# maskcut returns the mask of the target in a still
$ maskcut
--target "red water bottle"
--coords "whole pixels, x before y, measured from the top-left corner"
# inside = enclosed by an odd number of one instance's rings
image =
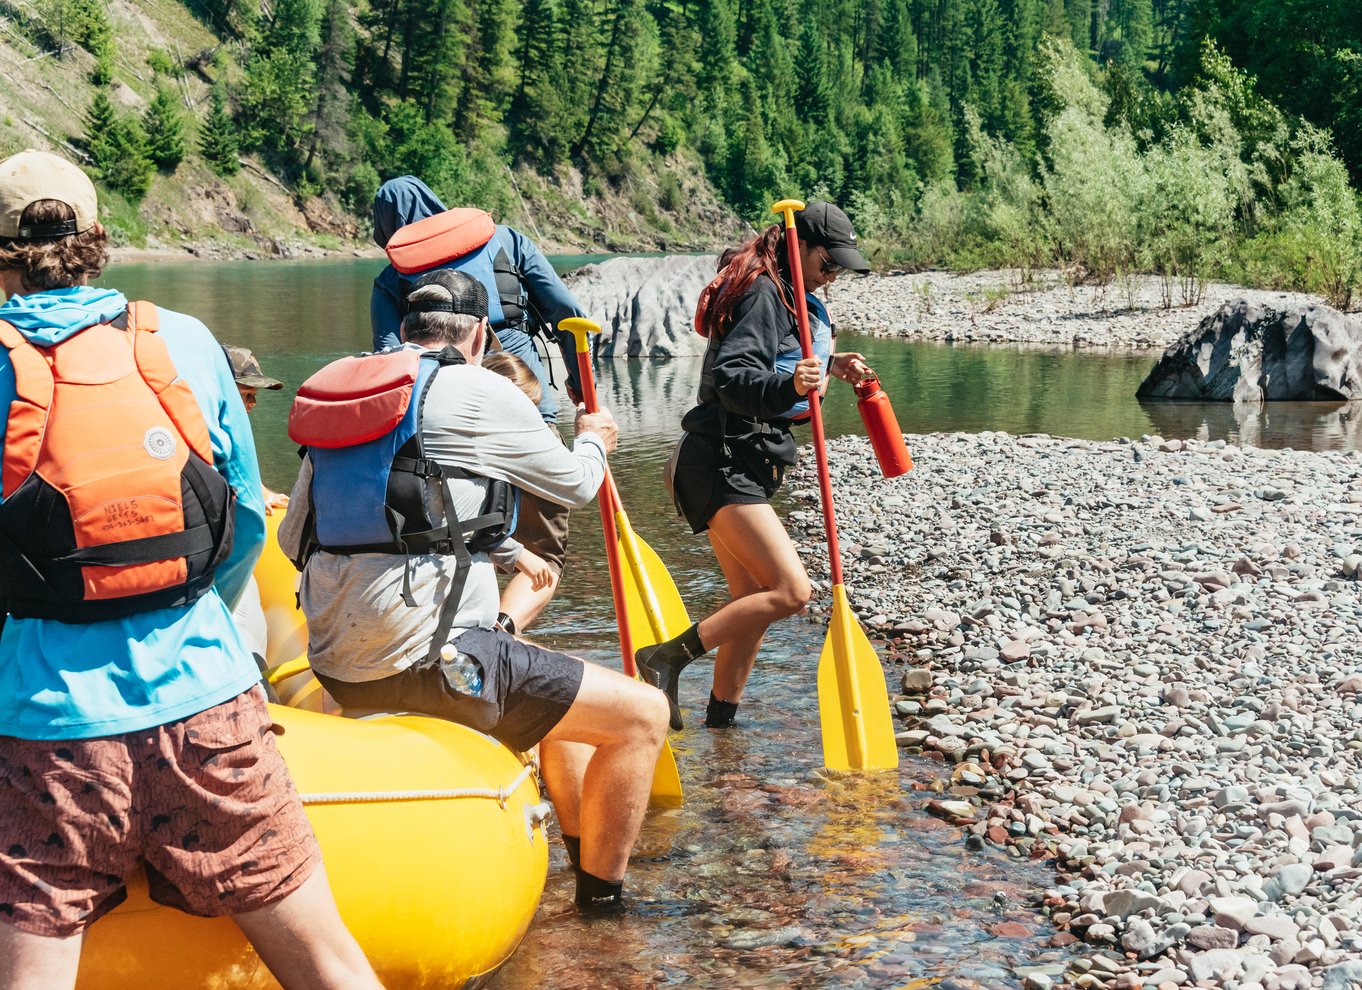
[[[862,379],[853,386],[858,399],[858,408],[868,436],[885,477],[890,478],[900,476],[911,470],[914,466],[887,394],[882,390],[877,376],[871,374]]]

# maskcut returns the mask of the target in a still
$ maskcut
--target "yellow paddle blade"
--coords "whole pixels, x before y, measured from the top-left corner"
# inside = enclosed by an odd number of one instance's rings
[[[272,685],[276,685],[289,678],[310,670],[310,663],[305,653],[293,659],[274,666],[265,671],[265,679]]]
[[[683,792],[676,760],[670,743],[664,742],[656,764],[650,793],[649,804],[655,807],[674,808],[683,806]]]
[[[893,769],[898,766],[898,748],[895,740],[884,671],[878,657],[849,607],[844,585],[833,586],[833,606],[826,640],[820,658],[817,681],[825,765],[835,770]]]
[[[634,532],[625,513],[621,510],[615,513],[621,557],[624,561],[625,598],[635,649],[667,640],[685,631],[691,624],[686,607],[672,578],[657,553]]]
[[[621,560],[625,562],[623,573],[626,606],[633,645],[636,649],[668,639],[690,627],[689,618],[676,586],[656,553],[634,533],[625,512],[620,508],[615,514]],[[682,788],[674,754],[670,743],[665,743],[659,755],[650,792],[650,805],[662,807],[680,807],[683,802]]]

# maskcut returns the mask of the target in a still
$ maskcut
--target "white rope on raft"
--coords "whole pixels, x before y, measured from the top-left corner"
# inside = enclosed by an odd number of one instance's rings
[[[508,785],[500,789],[484,788],[363,792],[324,792],[299,795],[304,805],[332,805],[336,804],[400,802],[479,798],[495,800],[504,808],[508,799],[529,777],[533,771],[532,765],[526,765],[515,779]]]

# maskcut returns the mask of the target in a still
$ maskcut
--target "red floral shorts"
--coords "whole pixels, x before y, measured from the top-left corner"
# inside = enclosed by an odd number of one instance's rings
[[[194,716],[147,730],[91,739],[34,742],[0,735],[0,920],[32,934],[64,938],[79,933],[126,898],[126,879],[144,861],[153,900],[199,916],[231,915],[269,906],[299,888],[320,861],[320,851],[274,739],[272,723],[259,687]]]

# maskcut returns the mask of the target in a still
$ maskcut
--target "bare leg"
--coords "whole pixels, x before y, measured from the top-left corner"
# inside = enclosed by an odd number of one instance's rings
[[[536,620],[555,595],[561,575],[555,575],[549,585],[538,591],[534,591],[531,580],[525,575],[517,573],[510,580],[502,592],[500,602],[500,610],[510,616],[514,622],[517,634],[523,634]]]
[[[651,687],[619,673],[587,663],[579,693],[565,716],[544,739],[547,744],[567,741],[595,747],[582,779],[580,802],[581,869],[605,881],[622,880],[648,803],[655,764],[665,737],[668,715],[666,697]]]
[[[349,932],[339,914],[328,884],[324,868],[319,865],[310,877],[296,890],[280,901],[267,907],[235,915],[233,919],[253,945],[263,961],[285,990],[381,990],[381,986],[358,944]]]
[[[61,938],[42,936],[24,932],[9,924],[0,922],[0,987],[4,990],[66,990],[75,986],[84,934]]]
[[[743,689],[749,677],[766,630],[764,626],[740,631],[739,635],[718,645],[713,675],[712,693],[717,699],[735,703],[740,702]],[[711,543],[728,585],[730,600],[735,601],[762,590],[756,579],[728,549],[711,529],[709,535]]]
[[[586,769],[594,753],[592,746],[559,740],[555,742],[546,741],[541,746],[541,771],[561,829],[564,834],[581,837],[580,810],[580,800]]]
[[[802,611],[812,594],[809,578],[786,530],[770,504],[731,505],[721,508],[710,521],[710,536],[734,599],[698,624],[700,637],[706,648],[720,647],[714,675],[714,694],[722,700],[738,702],[754,661],[756,650],[769,624]]]

